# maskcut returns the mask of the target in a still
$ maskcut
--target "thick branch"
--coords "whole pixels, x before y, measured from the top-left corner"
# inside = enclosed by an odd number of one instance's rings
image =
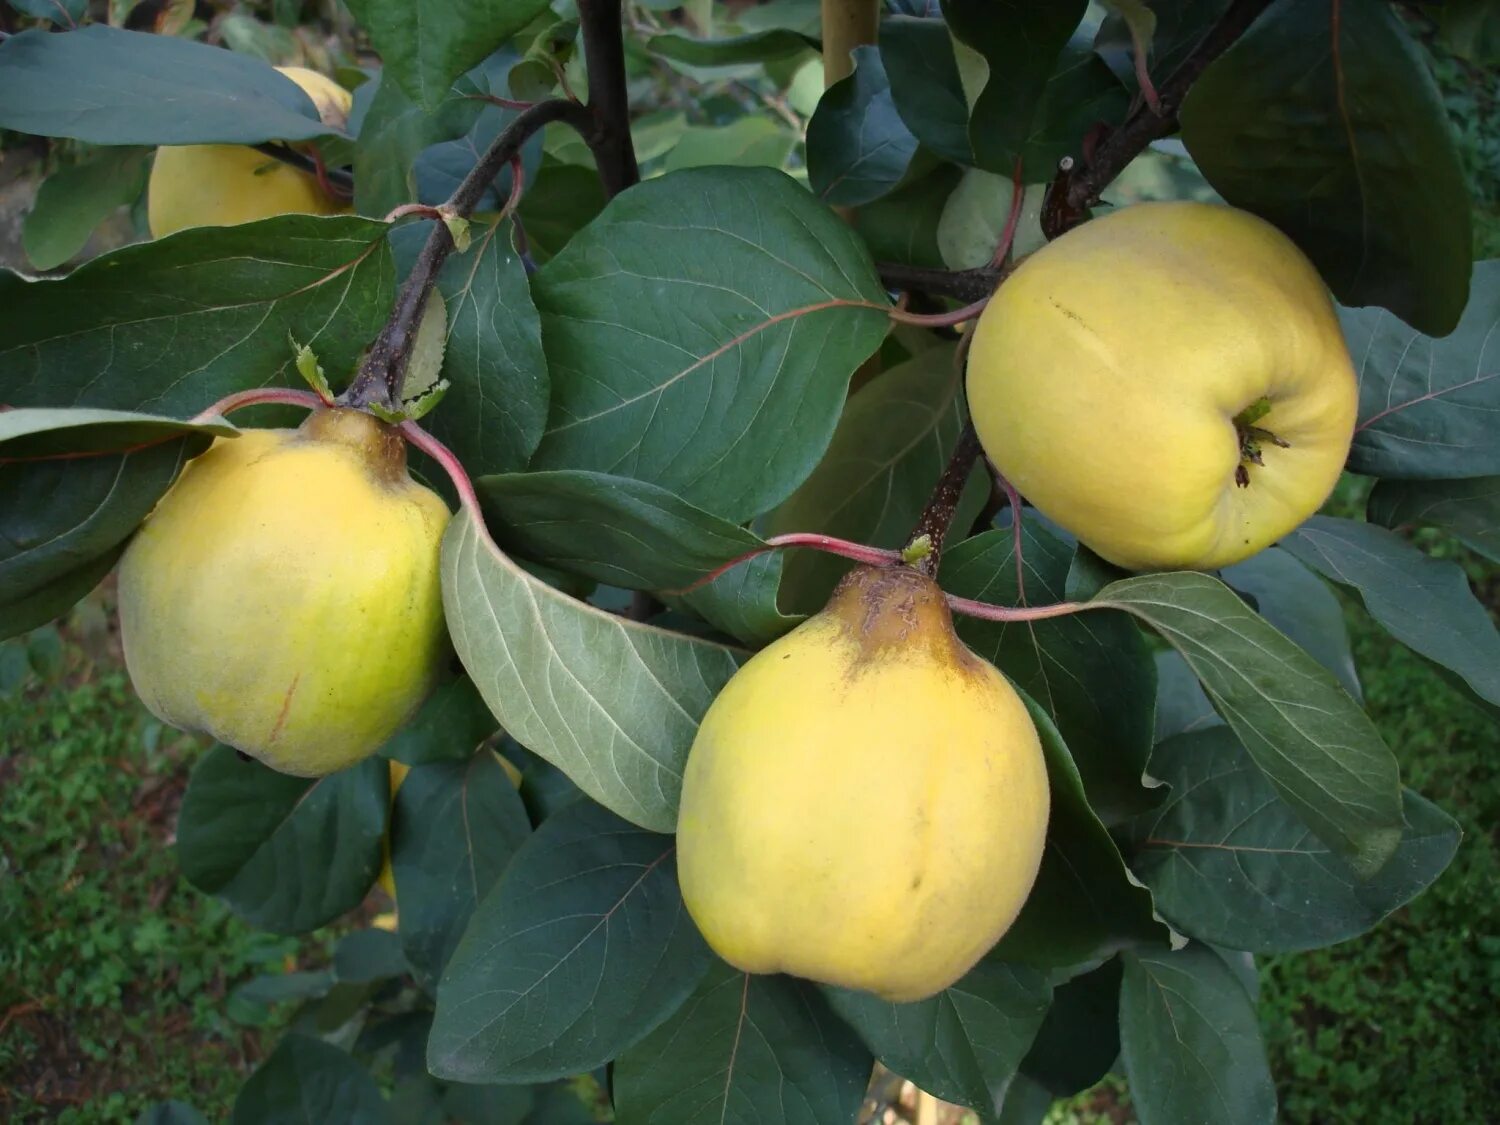
[[[936,577],[944,540],[955,513],[960,498],[974,466],[982,452],[973,424],[968,422],[961,433],[957,444],[946,468],[911,534],[912,543],[926,535],[929,542],[929,553],[915,564],[916,569],[932,578]]]
[[[1049,189],[1042,213],[1043,231],[1053,239],[1084,220],[1088,208],[1098,201],[1103,191],[1151,142],[1173,133],[1178,127],[1178,110],[1192,85],[1211,62],[1224,52],[1269,5],[1270,0],[1232,0],[1227,10],[1165,82],[1158,86],[1159,113],[1143,102],[1127,118],[1125,122],[1099,144],[1085,169],[1067,161]]]
[[[266,143],[251,146],[257,151],[299,170],[315,176],[319,174],[318,165],[312,158],[284,144]],[[354,185],[353,176],[347,171],[342,169],[324,168],[323,175],[330,185],[340,190],[348,196],[352,196]]]
[[[606,196],[612,197],[639,181],[639,171],[631,137],[621,11],[621,0],[577,0],[588,78],[588,111],[590,123],[579,131],[590,147]]]
[[[400,388],[431,289],[454,244],[446,223],[437,222],[401,289],[389,320],[370,348],[355,379],[339,400],[342,405],[359,407],[376,401],[394,410],[399,404]],[[588,111],[566,98],[540,102],[519,114],[498,136],[440,210],[457,217],[468,218],[495,179],[533,134],[550,122],[565,120],[577,125]]]

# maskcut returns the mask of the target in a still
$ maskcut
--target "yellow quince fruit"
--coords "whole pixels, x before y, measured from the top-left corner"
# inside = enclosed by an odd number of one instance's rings
[[[249,147],[238,145],[188,145],[158,147],[148,185],[148,226],[156,239],[188,227],[232,225],[289,213],[324,215],[346,213],[351,209],[346,201],[327,195],[315,176]],[[344,126],[352,104],[352,95],[332,80],[315,71],[297,67],[277,67],[279,72],[296,83],[313,101],[324,124]]]
[[[958,980],[1006,932],[1029,894],[1042,854],[1050,804],[1047,774],[1038,736],[1022,701],[1002,675],[958,640],[942,592],[931,580],[907,568],[858,568],[843,580],[825,609],[753,657],[730,680],[705,714],[686,767],[678,820],[678,874],[687,908],[712,948],[729,963],[752,973],[786,972],[904,1002],[928,997]]]
[[[187,467],[131,541],[119,570],[119,612],[127,667],[137,692],[150,711],[172,726],[208,734],[278,770],[300,776],[321,776],[352,765],[375,751],[413,714],[433,684],[448,650],[439,579],[439,544],[450,515],[442,499],[407,476],[404,443],[395,431],[359,410],[331,409],[314,412],[297,430],[251,430],[220,440]]]
[[[1319,509],[1340,476],[1352,439],[1359,391],[1332,301],[1317,271],[1292,241],[1264,220],[1235,209],[1192,201],[1135,205],[1085,223],[1033,254],[1002,284],[978,320],[968,363],[967,389],[974,426],[990,460],[1034,506],[1107,560],[1128,569],[1217,568],[1237,562],[1275,542]]]

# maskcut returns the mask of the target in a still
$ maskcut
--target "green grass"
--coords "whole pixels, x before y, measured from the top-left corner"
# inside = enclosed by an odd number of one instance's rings
[[[253,931],[180,879],[169,836],[195,745],[163,730],[136,702],[116,662],[93,663],[76,644],[63,645],[52,629],[32,634],[30,657],[18,642],[0,646],[0,952],[0,1121],[131,1122],[142,1107],[169,1096],[192,1103],[216,1119],[223,1117],[245,1075],[279,1029],[236,1027],[225,1015],[225,994],[241,981],[301,956],[306,943]]]

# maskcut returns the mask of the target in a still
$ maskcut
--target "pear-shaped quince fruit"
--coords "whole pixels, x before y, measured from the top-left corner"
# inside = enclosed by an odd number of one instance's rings
[[[1288,238],[1260,218],[1225,206],[1180,202],[1135,205],[1085,223],[1032,255],[1003,283],[978,320],[968,363],[967,389],[974,424],[988,457],[1030,502],[1104,558],[1129,569],[1215,568],[1234,563],[1273,543],[1316,511],[1336,483],[1349,451],[1357,409],[1357,381],[1330,298],[1315,268]]]
[[[349,211],[347,202],[326,194],[316,177],[249,147],[237,145],[162,146],[156,152],[148,187],[148,223],[152,236],[158,238],[188,227],[232,225],[289,213],[336,214]],[[296,67],[281,67],[276,69],[296,84],[312,99],[324,124],[344,126],[352,104],[352,94],[317,71]]]
[[[280,771],[301,776],[323,776],[366,758],[409,718],[428,692],[447,652],[438,567],[440,540],[450,515],[442,499],[406,475],[404,443],[394,431],[359,411],[336,409],[313,412],[299,430],[250,430],[233,439],[221,439],[189,465],[141,528],[125,553],[119,572],[119,608],[127,667],[137,692],[152,712],[175,727],[207,733]]]
[[[702,721],[687,763],[678,821],[679,878],[688,910],[714,950],[746,971],[790,973],[904,1002],[932,995],[960,978],[1009,928],[1031,889],[1041,858],[1049,809],[1048,779],[1037,733],[1022,702],[999,671],[961,644],[937,584],[911,570],[859,568],[845,578],[824,610],[752,658],[726,685]]]

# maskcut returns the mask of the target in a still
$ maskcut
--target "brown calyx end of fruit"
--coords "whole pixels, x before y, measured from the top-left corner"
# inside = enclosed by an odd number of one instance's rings
[[[298,429],[305,439],[342,445],[356,451],[374,478],[385,484],[396,484],[407,480],[405,442],[396,428],[361,410],[338,407],[314,410]]]
[[[876,567],[860,566],[846,575],[835,589],[823,613],[840,621],[857,641],[866,659],[874,660],[893,653],[910,653],[915,649],[926,649],[931,657],[965,670],[978,667],[980,662],[960,641],[953,627],[951,612],[941,589],[933,580],[907,566]]]
[[[1272,404],[1268,397],[1262,396],[1243,410],[1233,419],[1239,446],[1240,460],[1235,471],[1235,484],[1242,489],[1250,485],[1250,465],[1264,466],[1264,446],[1270,445],[1280,448],[1290,448],[1290,444],[1269,429],[1256,424],[1270,412]]]

